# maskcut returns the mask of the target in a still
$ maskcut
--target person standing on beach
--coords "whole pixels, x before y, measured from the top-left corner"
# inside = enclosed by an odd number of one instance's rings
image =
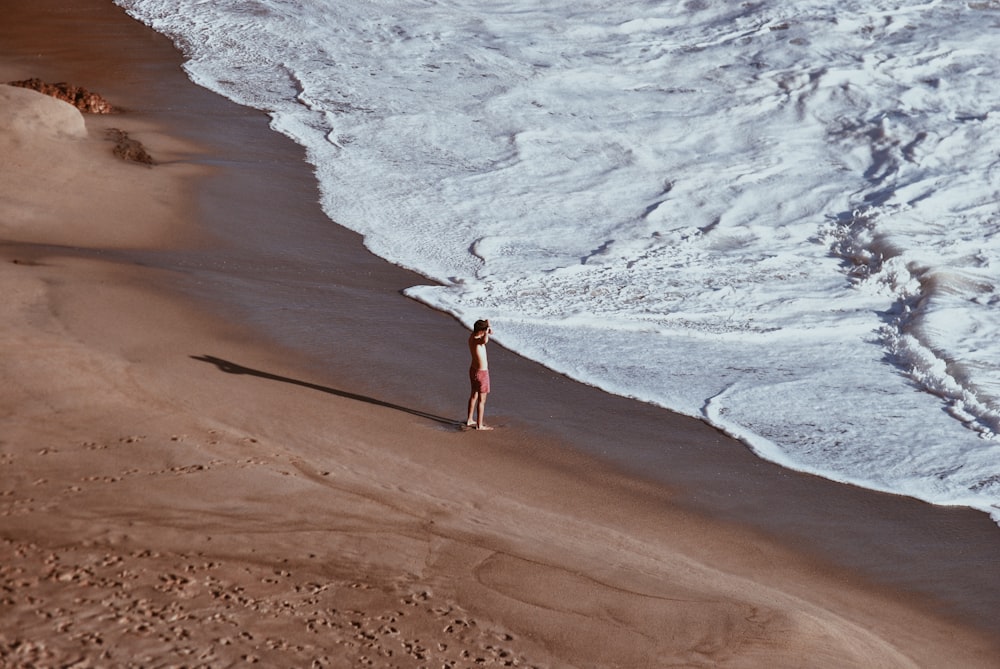
[[[468,416],[466,425],[481,430],[489,430],[494,429],[486,425],[484,416],[487,396],[490,391],[490,382],[486,346],[492,331],[488,320],[477,320],[474,325],[473,331],[468,340],[468,344],[471,355],[471,364],[469,372],[471,384],[471,392],[468,405]]]

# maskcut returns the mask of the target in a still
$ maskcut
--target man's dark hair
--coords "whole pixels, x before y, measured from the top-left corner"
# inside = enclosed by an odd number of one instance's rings
[[[478,332],[487,330],[489,328],[489,324],[488,320],[477,320],[474,325],[474,332]]]

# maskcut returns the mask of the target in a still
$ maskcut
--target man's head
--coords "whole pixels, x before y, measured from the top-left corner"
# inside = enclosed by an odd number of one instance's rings
[[[474,325],[474,332],[481,332],[489,330],[490,325],[488,320],[482,319],[484,320],[477,320]]]

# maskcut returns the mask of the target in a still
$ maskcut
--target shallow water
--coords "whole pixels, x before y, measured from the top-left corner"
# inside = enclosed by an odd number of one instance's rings
[[[889,2],[686,2],[581,3],[387,0],[333,5],[302,0],[117,0],[136,17],[174,39],[186,56],[191,79],[238,102],[270,112],[273,127],[307,147],[330,219],[362,233],[371,251],[438,282],[408,289],[409,296],[470,321],[489,316],[503,345],[585,382],[710,421],[781,465],[872,488],[1000,513],[1000,364],[998,275],[1000,271],[1000,155],[997,33],[1000,4],[930,2],[905,8]]]

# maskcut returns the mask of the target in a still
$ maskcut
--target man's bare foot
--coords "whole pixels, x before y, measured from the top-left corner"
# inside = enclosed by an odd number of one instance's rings
[[[466,422],[466,427],[475,428],[477,427],[475,420],[471,420]]]
[[[494,428],[490,426],[484,425],[477,425],[476,428],[478,430],[493,430]]]

